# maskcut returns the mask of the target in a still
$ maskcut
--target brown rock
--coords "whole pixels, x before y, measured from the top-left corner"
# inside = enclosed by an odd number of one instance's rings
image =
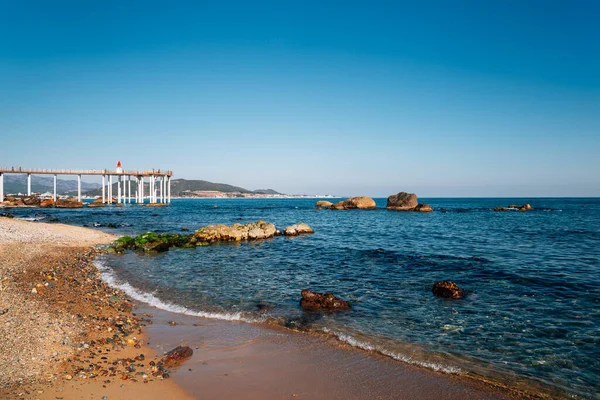
[[[434,210],[427,204],[418,204],[414,209],[414,211],[421,212],[431,212]]]
[[[332,209],[340,210],[342,209],[346,210],[351,209],[372,209],[376,208],[376,203],[372,198],[365,196],[355,197],[336,203],[331,206]]]
[[[190,347],[186,346],[178,346],[167,353],[162,357],[161,362],[165,367],[170,368],[177,366],[182,363],[185,359],[189,358],[193,355],[193,351]]]
[[[69,198],[65,199],[57,199],[55,205],[56,208],[81,208],[83,207],[83,203],[76,200],[76,199],[72,198]]]
[[[105,205],[105,204],[101,202],[101,198],[99,203],[97,200],[93,202],[88,204],[87,206],[92,208],[99,207],[104,207]]]
[[[45,208],[51,207],[55,205],[55,203],[53,199],[48,199],[41,201],[40,206],[40,207]]]
[[[307,289],[301,291],[302,297],[300,304],[303,309],[312,311],[329,310],[348,310],[352,308],[349,303],[336,297],[330,293],[321,293],[313,292]]]
[[[29,196],[31,197],[27,197],[23,198],[23,202],[25,205],[32,206],[40,206],[41,200],[38,198],[34,196]]]
[[[205,242],[210,243],[218,241],[238,241],[247,240],[266,239],[275,236],[277,232],[275,225],[261,220],[260,221],[244,224],[237,223],[230,226],[221,224],[215,225],[210,225],[199,229],[193,234],[195,241],[200,242]]]
[[[399,192],[398,194],[389,196],[387,202],[386,208],[392,210],[407,211],[414,210],[418,205],[418,200],[416,194],[411,194],[404,192]]]
[[[304,223],[300,223],[290,226],[286,227],[283,233],[286,236],[295,236],[301,234],[307,234],[314,233],[314,231],[311,227]]]
[[[319,207],[327,208],[332,206],[334,204],[328,201],[321,200],[316,202],[316,207],[321,208]]]
[[[463,298],[464,294],[463,290],[458,287],[454,282],[450,281],[441,281],[435,283],[432,288],[432,291],[435,296],[440,297],[452,299],[458,299]]]

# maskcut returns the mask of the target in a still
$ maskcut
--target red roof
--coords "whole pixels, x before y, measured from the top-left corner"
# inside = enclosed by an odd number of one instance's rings
[[[117,168],[121,168],[121,163],[122,162],[118,161],[117,166]]]

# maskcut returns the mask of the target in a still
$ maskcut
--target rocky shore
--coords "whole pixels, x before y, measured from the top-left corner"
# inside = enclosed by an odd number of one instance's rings
[[[111,243],[115,236],[87,229],[56,224],[37,224],[0,217],[0,338],[0,398],[100,398],[107,393],[126,392],[123,383],[140,385],[134,392],[145,393],[144,398],[174,398],[168,393],[179,393],[183,399],[187,395],[172,383],[161,382],[169,373],[160,363],[160,359],[145,343],[142,327],[145,320],[131,312],[133,304],[127,296],[103,283],[93,260],[102,251],[90,246]]]

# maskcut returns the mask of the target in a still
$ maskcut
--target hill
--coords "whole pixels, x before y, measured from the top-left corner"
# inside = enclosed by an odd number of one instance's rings
[[[13,194],[20,193],[26,194],[27,190],[27,179],[26,175],[22,175],[4,174],[4,192]],[[32,175],[31,188],[32,192],[42,193],[47,192],[53,192],[53,188],[54,184],[53,177],[41,175]],[[57,194],[73,193],[77,193],[77,180],[71,180],[57,179]],[[82,193],[96,188],[100,188],[102,184],[96,183],[89,183],[81,181]]]

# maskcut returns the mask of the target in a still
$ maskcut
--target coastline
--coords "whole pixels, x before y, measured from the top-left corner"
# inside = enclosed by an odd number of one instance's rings
[[[92,395],[113,398],[143,397],[148,398],[190,398],[188,393],[202,393],[202,398],[337,398],[352,399],[375,398],[417,398],[512,399],[532,396],[464,377],[446,375],[396,361],[382,355],[362,350],[325,336],[294,332],[287,329],[239,322],[223,321],[171,313],[140,302],[131,310],[131,298],[100,281],[100,273],[92,261],[98,253],[89,249],[92,245],[112,242],[116,237],[89,229],[57,224],[33,223],[0,218],[0,259],[9,252],[20,255],[19,268],[43,258],[51,265],[84,266],[81,282],[88,282],[81,288],[85,296],[96,300],[96,311],[110,309],[103,329],[115,328],[114,319],[127,320],[133,341],[105,346],[101,353],[95,345],[87,348],[81,344],[94,339],[99,318],[83,304],[74,300],[74,292],[62,293],[69,301],[50,310],[56,314],[50,317],[61,322],[68,318],[75,321],[81,339],[47,355],[51,362],[44,364],[45,379],[30,379],[12,383],[14,390],[0,391],[0,395],[10,398],[29,392],[41,399],[70,398],[88,398]],[[146,362],[180,344],[186,344],[194,349],[194,356],[171,375],[171,379],[149,378],[148,383],[134,382],[137,371],[126,379],[116,374],[108,379],[80,369],[83,361],[106,356],[105,364],[145,354]],[[28,293],[28,278],[36,288],[33,276],[46,271],[39,265],[11,283],[11,290],[21,290],[25,305],[30,303],[42,310],[49,305],[43,301],[57,298],[43,296],[53,290],[43,288],[37,293]],[[94,319],[94,324],[84,324],[86,318]],[[75,268],[64,271],[74,277]],[[11,236],[20,238],[17,242],[8,240]],[[118,301],[97,300],[116,297]],[[4,307],[4,299],[0,296],[0,306]],[[54,371],[49,379],[48,368]]]

